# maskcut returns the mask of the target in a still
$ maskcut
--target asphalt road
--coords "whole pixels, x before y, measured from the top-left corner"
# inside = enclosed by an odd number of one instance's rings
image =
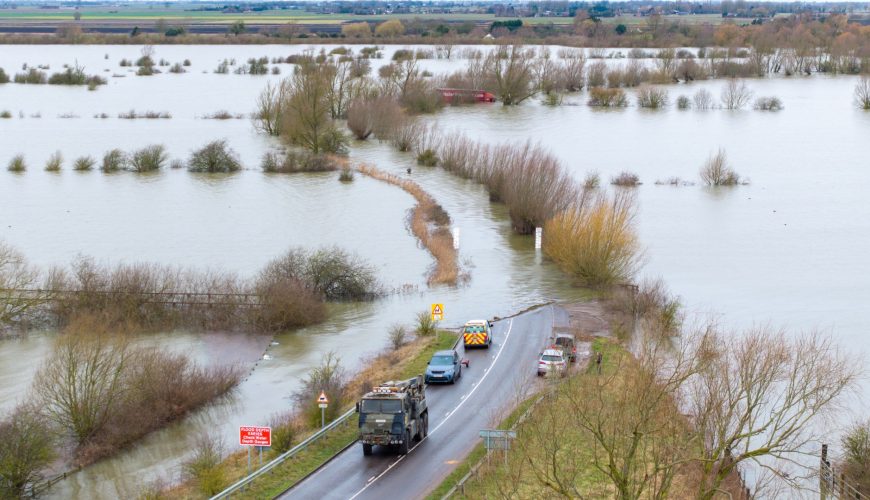
[[[537,384],[536,365],[538,354],[555,326],[567,326],[568,314],[558,307],[547,306],[495,323],[493,345],[487,350],[471,350],[462,356],[470,360],[470,366],[463,369],[461,379],[454,385],[430,386],[426,389],[430,416],[429,435],[404,456],[398,456],[387,448],[376,447],[372,456],[365,457],[359,444],[353,445],[312,475],[279,497],[291,499],[401,499],[425,497],[460,463],[480,440],[478,431],[492,427],[523,398],[526,392]]]

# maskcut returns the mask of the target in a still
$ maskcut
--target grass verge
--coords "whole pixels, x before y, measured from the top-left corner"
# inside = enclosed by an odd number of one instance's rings
[[[345,448],[356,442],[358,435],[356,419],[351,417],[348,421],[326,435],[248,486],[245,491],[234,494],[233,498],[251,499],[272,498],[294,485],[316,470]],[[374,358],[348,385],[362,390],[374,382],[374,376],[380,377],[378,382],[390,379],[405,379],[422,373],[435,351],[453,348],[458,337],[456,333],[440,329],[436,335],[418,338],[397,350],[386,352]],[[247,475],[247,450],[241,450],[227,457],[223,462],[224,475],[227,479],[227,486]],[[166,497],[189,500],[207,498],[198,491],[193,483],[188,481],[166,492]],[[263,463],[268,463],[280,454],[273,452],[264,452]],[[305,439],[310,433],[300,434],[298,441]],[[255,453],[253,460],[259,466],[258,457]]]

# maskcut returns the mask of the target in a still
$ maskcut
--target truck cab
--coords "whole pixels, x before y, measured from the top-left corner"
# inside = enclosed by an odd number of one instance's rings
[[[363,396],[357,404],[357,411],[359,415],[359,431],[364,455],[371,456],[374,445],[389,446],[397,450],[401,454],[406,454],[410,450],[411,440],[420,441],[428,434],[428,408],[425,395],[425,388],[422,374],[404,381],[392,381],[382,384]]]
[[[485,320],[472,320],[465,323],[462,332],[464,345],[466,348],[479,347],[488,348],[492,343],[492,330],[493,324]]]

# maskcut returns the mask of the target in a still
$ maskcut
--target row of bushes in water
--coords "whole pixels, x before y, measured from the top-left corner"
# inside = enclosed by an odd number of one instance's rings
[[[96,317],[108,328],[119,330],[150,330],[182,327],[207,330],[275,331],[317,323],[326,317],[326,301],[346,301],[369,300],[383,293],[372,267],[360,258],[337,247],[324,248],[313,251],[294,249],[266,265],[263,270],[251,279],[241,279],[233,274],[143,263],[109,266],[88,258],[78,258],[69,267],[55,267],[42,271],[31,266],[20,252],[0,241],[0,327],[23,327],[51,324],[63,327],[74,325],[83,317]],[[37,290],[25,294],[19,290]]]

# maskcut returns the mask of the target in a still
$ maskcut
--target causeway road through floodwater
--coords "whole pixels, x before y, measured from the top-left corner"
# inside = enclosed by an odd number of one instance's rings
[[[568,326],[567,312],[558,306],[548,305],[495,322],[493,343],[489,349],[468,350],[461,355],[471,362],[462,372],[462,376],[455,385],[429,385],[426,391],[430,415],[429,434],[406,455],[399,456],[387,448],[376,447],[372,456],[364,457],[361,445],[354,444],[307,478],[278,497],[284,499],[346,499],[423,498],[436,487],[468,454],[479,441],[479,430],[494,427],[524,396],[536,382],[536,364],[539,353],[555,327]]]

